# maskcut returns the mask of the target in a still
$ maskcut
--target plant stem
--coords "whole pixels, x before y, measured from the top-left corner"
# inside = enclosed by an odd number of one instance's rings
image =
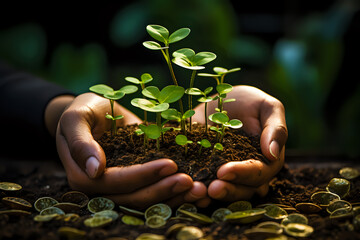
[[[114,137],[116,134],[116,120],[112,120],[111,123],[111,129],[110,134],[111,132],[111,137]],[[115,117],[114,112],[114,100],[111,100],[110,98],[111,114],[113,118]]]
[[[207,136],[208,132],[208,125],[207,110],[207,102],[205,102],[205,107],[204,111],[205,115],[205,133]]]
[[[144,124],[147,126],[148,125],[147,120],[147,112],[148,111],[144,110]],[[143,83],[140,84],[142,89],[143,91],[145,87],[145,84]]]
[[[198,154],[200,155],[201,154],[202,146],[201,144],[200,147]]]
[[[225,126],[223,125],[222,124],[221,132],[221,136],[219,142],[220,143],[222,143],[224,135],[225,130]]]
[[[161,114],[162,113],[158,112],[156,114],[156,120],[157,126],[161,129],[159,130],[162,130],[161,122]],[[160,149],[160,138],[157,138],[156,141],[157,150],[159,151]],[[164,141],[163,136],[163,135],[162,131],[161,131],[161,135],[162,141]]]
[[[166,48],[164,53],[163,49],[161,49],[161,51],[165,59],[167,64],[172,78],[174,83],[174,85],[179,86],[175,76],[173,68],[171,62],[169,54],[169,50]],[[184,109],[183,104],[181,99],[178,100],[178,101],[181,114],[183,115],[184,113]],[[185,121],[183,118],[181,121],[181,128],[183,132],[184,135],[186,135],[185,122]],[[168,45],[165,46],[169,47],[168,46]]]
[[[193,88],[194,84],[194,82],[196,74],[196,72],[198,71],[194,70],[193,69],[190,81],[190,86],[188,87]],[[189,110],[192,110],[192,95],[189,94],[188,96],[189,106]],[[191,132],[192,128],[192,117],[190,117],[190,122],[189,129]]]

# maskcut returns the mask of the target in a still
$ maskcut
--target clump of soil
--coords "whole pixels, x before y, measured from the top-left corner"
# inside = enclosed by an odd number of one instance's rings
[[[209,130],[206,135],[204,125],[192,124],[192,130],[187,135],[188,140],[194,141],[188,145],[188,151],[185,156],[184,146],[180,146],[175,143],[175,138],[180,132],[172,129],[164,134],[164,137],[160,144],[160,150],[156,150],[156,141],[151,139],[148,148],[144,147],[143,135],[139,136],[135,133],[136,125],[131,125],[118,129],[118,134],[112,138],[109,132],[105,133],[98,141],[104,150],[107,158],[107,166],[126,166],[143,163],[162,158],[168,158],[174,160],[177,164],[180,172],[186,173],[196,181],[201,181],[208,185],[211,181],[216,179],[216,172],[221,165],[230,161],[241,161],[249,159],[255,159],[267,162],[267,159],[262,155],[258,136],[250,136],[240,129],[227,129],[222,143],[224,148],[221,152],[217,150],[213,153],[213,148],[202,148],[200,155],[199,150],[200,146],[197,142],[207,138],[213,146],[216,142],[216,133]]]

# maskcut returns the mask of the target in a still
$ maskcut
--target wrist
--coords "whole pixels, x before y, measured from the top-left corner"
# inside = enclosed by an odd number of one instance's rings
[[[55,136],[57,125],[60,118],[62,114],[68,105],[73,101],[75,97],[70,95],[62,95],[54,98],[46,105],[44,116],[46,129],[47,129],[51,136]]]

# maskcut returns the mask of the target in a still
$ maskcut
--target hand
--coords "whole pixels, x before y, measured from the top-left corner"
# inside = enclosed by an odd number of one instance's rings
[[[281,102],[262,91],[256,88],[248,86],[235,86],[232,92],[228,93],[227,98],[235,98],[236,102],[225,103],[224,107],[228,112],[229,119],[238,119],[242,121],[244,131],[252,135],[259,135],[261,150],[270,163],[268,164],[258,160],[250,159],[239,162],[230,162],[225,164],[220,167],[217,173],[217,180],[214,180],[208,187],[208,195],[214,199],[228,201],[235,201],[243,199],[249,199],[255,194],[262,196],[266,195],[268,191],[268,185],[270,181],[278,172],[282,167],[284,163],[285,145],[288,136],[285,118],[285,111]],[[204,106],[200,105],[195,109],[196,114],[192,120],[204,124],[203,110]],[[217,102],[213,101],[208,104],[208,111],[213,111],[217,106]]]
[[[206,197],[206,188],[201,184],[197,182],[193,182],[189,176],[181,173],[177,173],[177,166],[172,160],[166,159],[161,159],[153,161],[140,165],[135,165],[128,167],[114,167],[106,168],[106,158],[104,152],[95,139],[100,138],[104,131],[110,129],[110,121],[105,118],[106,113],[110,111],[110,104],[108,100],[92,93],[87,93],[81,95],[74,99],[61,116],[57,127],[56,138],[58,153],[67,174],[69,185],[74,189],[82,191],[89,194],[102,194],[120,204],[134,207],[141,208],[160,202],[165,202],[171,205],[178,205],[184,202],[191,202],[198,201],[200,205],[209,201]],[[142,121],[128,110],[116,103],[114,107],[116,115],[121,114],[125,116],[122,120],[117,121],[117,125],[124,125],[136,123],[140,123]]]

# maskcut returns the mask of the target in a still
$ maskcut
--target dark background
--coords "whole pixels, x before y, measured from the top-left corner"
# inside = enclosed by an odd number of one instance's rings
[[[142,41],[152,40],[144,28],[149,24],[157,24],[165,26],[172,32],[181,27],[189,27],[192,33],[184,40],[171,46],[171,52],[183,47],[191,47],[195,52],[210,51],[217,54],[217,59],[206,66],[205,72],[211,72],[214,66],[229,68],[242,67],[241,71],[228,76],[226,81],[232,84],[249,84],[260,88],[282,101],[285,105],[289,130],[289,138],[287,146],[290,152],[349,156],[357,158],[360,154],[360,143],[358,135],[360,131],[360,109],[359,58],[360,28],[359,1],[354,0],[332,1],[311,1],[307,0],[279,1],[178,0],[172,1],[160,0],[148,1],[140,0],[111,3],[45,3],[3,3],[0,9],[0,59],[19,69],[30,72],[68,88],[79,94],[87,91],[90,86],[99,83],[105,83],[117,89],[121,86],[127,84],[124,78],[128,76],[140,77],[141,73],[148,72],[155,76],[152,84],[161,87],[171,83],[170,75],[160,53],[142,47]],[[178,78],[188,82],[191,72],[174,66]],[[206,80],[197,78],[195,85],[203,90],[206,85]],[[131,108],[129,102],[133,95],[120,100],[121,104]]]

